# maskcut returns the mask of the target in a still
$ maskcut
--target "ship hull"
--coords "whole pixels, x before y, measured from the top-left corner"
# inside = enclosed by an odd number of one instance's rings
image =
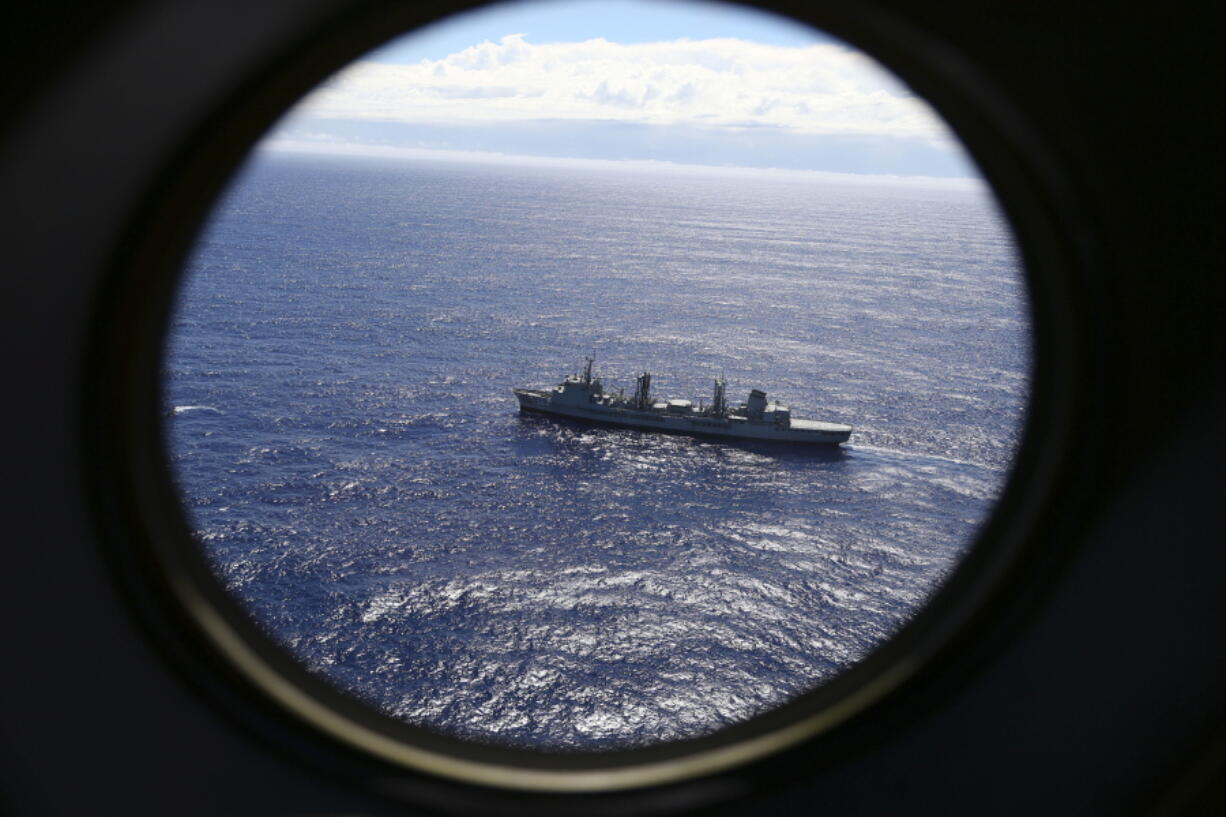
[[[801,420],[794,420],[789,428],[735,417],[723,418],[678,415],[661,412],[614,408],[593,404],[559,405],[549,393],[524,389],[514,389],[522,412],[558,417],[606,426],[628,428],[644,431],[738,440],[753,440],[783,442],[795,444],[833,446],[848,440],[852,429],[844,425]]]

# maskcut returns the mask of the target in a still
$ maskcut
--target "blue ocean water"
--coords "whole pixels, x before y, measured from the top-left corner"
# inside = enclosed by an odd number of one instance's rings
[[[264,627],[313,671],[396,718],[451,734],[510,745],[585,750],[633,746],[706,733],[778,705],[859,661],[914,613],[964,554],[1002,487],[1018,437],[1028,386],[1028,319],[1014,242],[985,192],[839,184],[787,177],[315,157],[259,154],[220,202],[191,259],[165,358],[166,441],[190,519],[219,579]],[[512,386],[553,386],[589,353],[606,385],[632,387],[635,373],[650,369],[660,396],[708,399],[713,376],[725,374],[733,401],[758,386],[791,407],[795,416],[849,423],[857,430],[835,453],[725,443],[571,424],[518,415]]]

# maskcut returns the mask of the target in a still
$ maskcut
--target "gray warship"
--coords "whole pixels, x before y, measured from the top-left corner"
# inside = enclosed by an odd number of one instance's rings
[[[754,388],[745,403],[730,406],[726,399],[726,383],[722,377],[715,380],[712,403],[708,406],[694,406],[690,400],[659,400],[651,395],[651,374],[644,372],[638,376],[634,395],[627,397],[621,390],[605,392],[600,379],[592,375],[593,358],[588,357],[582,373],[569,375],[556,387],[547,390],[514,388],[521,411],[657,432],[718,437],[740,440],[764,440],[806,444],[837,445],[848,440],[853,428],[848,425],[793,418],[788,407],[767,400],[765,392]]]

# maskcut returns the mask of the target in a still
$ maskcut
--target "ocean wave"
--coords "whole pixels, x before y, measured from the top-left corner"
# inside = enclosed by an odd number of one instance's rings
[[[224,416],[225,412],[217,408],[206,405],[175,405],[171,410],[171,414],[177,416],[193,412],[199,412]]]

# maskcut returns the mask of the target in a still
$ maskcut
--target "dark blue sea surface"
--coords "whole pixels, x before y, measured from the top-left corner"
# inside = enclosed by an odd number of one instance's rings
[[[1005,483],[1028,390],[1028,316],[1013,238],[989,196],[979,191],[837,184],[786,177],[258,155],[237,178],[197,244],[172,327],[165,361],[166,441],[192,525],[221,582],[270,633],[317,674],[398,718],[443,732],[508,745],[588,750],[632,746],[703,734],[776,706],[856,663],[912,617],[966,551]],[[552,386],[590,354],[606,386],[632,388],[635,373],[650,369],[659,396],[709,400],[712,378],[724,373],[734,402],[758,386],[802,417],[852,424],[852,440],[834,452],[747,445],[578,425],[519,415],[512,386]]]

